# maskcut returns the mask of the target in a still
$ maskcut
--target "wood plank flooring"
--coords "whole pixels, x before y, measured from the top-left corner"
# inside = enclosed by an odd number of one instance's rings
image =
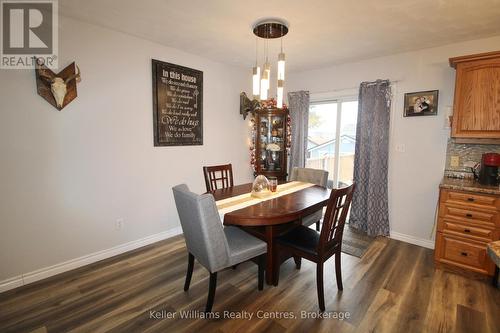
[[[250,262],[239,265],[236,270],[227,270],[219,274],[214,310],[220,318],[181,318],[181,311],[190,311],[191,317],[202,316],[208,289],[208,272],[196,263],[190,290],[186,294],[183,289],[187,258],[183,237],[177,237],[33,284],[0,294],[0,332],[232,332],[472,332],[500,332],[500,292],[486,282],[473,280],[456,274],[434,269],[433,251],[416,246],[384,238],[377,238],[362,258],[342,254],[344,292],[338,292],[335,281],[333,260],[328,261],[325,268],[325,295],[328,318],[317,318],[318,312],[314,264],[303,260],[301,270],[296,270],[292,259],[281,266],[279,287],[265,286],[264,291],[257,291],[257,266]],[[235,316],[251,315],[251,318],[230,319],[226,311]],[[151,318],[151,313],[161,318]],[[268,315],[272,318],[256,318]],[[279,318],[286,315],[293,318]]]

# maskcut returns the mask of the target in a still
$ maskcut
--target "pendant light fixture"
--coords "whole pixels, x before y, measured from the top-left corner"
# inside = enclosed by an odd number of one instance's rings
[[[281,47],[280,52],[278,56],[277,77],[277,108],[282,108],[283,104],[283,92],[284,88],[285,72],[285,54],[283,51],[283,39],[281,36]]]
[[[260,99],[262,100],[266,100],[268,99],[268,95],[270,84],[270,64],[268,60],[268,43],[266,39],[265,44],[265,62],[263,68],[263,72],[261,82]]]
[[[276,105],[277,103],[277,108],[282,108],[283,106],[283,102],[284,84],[284,80],[278,80],[277,85],[277,100]]]
[[[254,97],[255,97],[259,96],[260,74],[260,68],[259,66],[255,66],[254,68],[253,66],[253,93]]]
[[[288,32],[288,25],[284,20],[272,18],[274,19],[265,19],[258,22],[254,25],[253,32],[256,36],[265,40],[264,47],[264,57],[265,61],[261,73],[257,58],[258,56],[256,45],[256,64],[253,70],[253,95],[256,97],[260,97],[260,100],[267,100],[269,97],[271,67],[268,56],[269,50],[269,40],[277,38],[281,38],[281,50],[278,56],[277,73],[277,89],[276,96],[278,109],[283,107],[283,96],[285,73],[285,54],[283,51],[283,38]],[[258,86],[259,80],[260,75],[260,87]]]
[[[262,77],[261,81],[260,98],[262,100],[267,100],[268,98],[268,93],[270,85],[269,83],[270,77],[270,64],[266,58],[266,62],[264,63]]]
[[[281,45],[280,52],[278,56],[278,65],[277,69],[278,69],[277,75],[278,81],[281,80],[285,81],[285,54],[283,51],[283,37],[281,37]]]
[[[256,37],[256,62],[254,67],[253,68],[253,92],[254,98],[259,96],[260,92],[260,77],[261,73],[260,72],[260,68],[258,65],[258,40]]]

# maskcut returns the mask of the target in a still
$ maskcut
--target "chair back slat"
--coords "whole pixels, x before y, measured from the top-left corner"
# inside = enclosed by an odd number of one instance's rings
[[[220,188],[226,188],[234,186],[233,179],[232,164],[224,164],[226,165],[204,166],[203,168],[205,180],[206,188],[207,192],[211,192]]]
[[[318,247],[318,253],[324,253],[333,249],[341,245],[344,227],[345,223],[352,199],[353,194],[355,187],[354,183],[348,187],[337,189],[333,189],[331,193],[328,201],[326,213],[324,217]]]

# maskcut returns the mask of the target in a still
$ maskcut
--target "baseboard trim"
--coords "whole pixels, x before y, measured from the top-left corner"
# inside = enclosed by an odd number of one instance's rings
[[[172,229],[129,242],[104,250],[47,267],[4,280],[0,282],[0,293],[50,277],[62,273],[112,257],[150,244],[182,234],[181,226]],[[415,237],[397,232],[391,231],[390,238],[431,249],[434,249],[434,241]]]
[[[23,280],[22,275],[21,275],[14,277],[4,280],[0,282],[0,293],[9,290],[14,289],[23,285]]]
[[[182,230],[180,226],[175,228],[136,240],[132,241],[104,250],[67,261],[43,268],[1,281],[0,282],[0,293],[56,275],[65,272],[109,258],[150,244],[182,234]]]
[[[431,249],[435,249],[434,248],[435,243],[434,240],[424,239],[419,238],[405,234],[400,233],[392,231],[390,233],[390,238],[408,243],[420,246]]]

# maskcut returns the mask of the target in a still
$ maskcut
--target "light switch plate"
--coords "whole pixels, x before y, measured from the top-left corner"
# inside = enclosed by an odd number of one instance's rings
[[[450,157],[450,166],[453,167],[458,167],[459,165],[459,156],[455,155],[454,155]]]

